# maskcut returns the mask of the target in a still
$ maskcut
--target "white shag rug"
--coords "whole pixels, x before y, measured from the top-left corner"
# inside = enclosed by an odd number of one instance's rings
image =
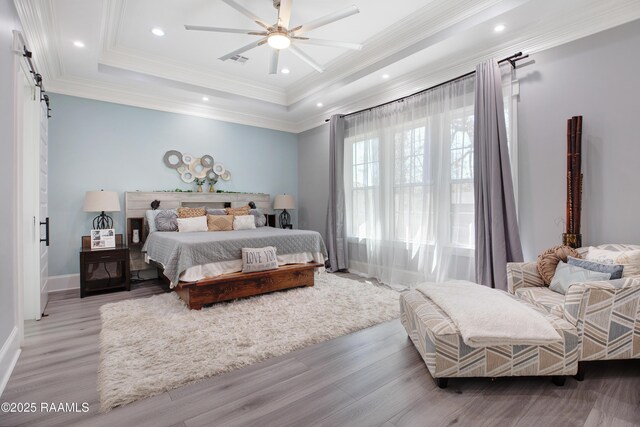
[[[298,288],[220,304],[199,311],[189,310],[174,292],[146,298],[106,304],[101,307],[100,362],[98,377],[98,390],[103,411],[185,385],[189,383],[239,368],[384,322],[399,317],[399,294],[392,290],[326,273],[315,274],[315,287]]]

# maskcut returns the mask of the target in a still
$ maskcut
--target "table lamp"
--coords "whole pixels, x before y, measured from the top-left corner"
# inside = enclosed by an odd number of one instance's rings
[[[111,217],[105,214],[105,212],[120,212],[120,206],[118,192],[101,190],[99,191],[87,191],[85,197],[83,210],[86,212],[102,212],[93,219],[93,229],[109,229],[113,228],[113,221]]]
[[[295,209],[295,199],[290,195],[285,194],[281,195],[276,195],[274,201],[274,210],[283,210],[279,216],[280,228],[291,228],[291,219],[290,215],[287,211],[287,209],[291,210]]]

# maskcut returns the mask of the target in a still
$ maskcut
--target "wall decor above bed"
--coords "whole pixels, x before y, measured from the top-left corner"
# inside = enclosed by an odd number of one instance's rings
[[[204,155],[200,157],[196,157],[190,154],[184,154],[176,150],[168,150],[163,157],[163,162],[168,168],[176,170],[183,182],[187,183],[191,183],[197,180],[202,183],[205,178],[209,180],[210,184],[210,191],[213,192],[213,186],[221,177],[224,181],[228,181],[231,177],[230,171],[221,163],[216,163],[211,155]]]

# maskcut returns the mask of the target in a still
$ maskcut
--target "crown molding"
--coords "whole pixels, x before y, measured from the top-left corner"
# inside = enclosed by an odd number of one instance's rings
[[[217,107],[195,102],[187,102],[177,97],[169,96],[156,92],[152,92],[133,86],[129,86],[100,82],[74,77],[55,79],[49,83],[47,88],[48,92],[144,108],[199,117],[234,123],[288,132],[297,133],[291,122],[275,118],[271,115],[266,114],[251,114],[246,107],[229,108],[229,106]]]
[[[376,90],[370,90],[358,97],[352,97],[346,102],[330,105],[322,112],[295,123],[296,132],[302,132],[324,124],[326,119],[335,114],[346,114],[400,98],[414,93],[421,88],[427,88],[466,73],[475,69],[476,64],[493,57],[499,58],[506,57],[516,52],[521,51],[532,55],[536,53],[562,45],[635,20],[640,19],[640,9],[634,0],[629,0],[613,7],[605,2],[594,2],[595,11],[588,12],[584,10],[575,14],[571,22],[567,22],[566,18],[558,17],[564,22],[562,27],[553,22],[548,21],[535,27],[536,31],[533,35],[526,29],[522,29],[516,39],[489,49],[467,52],[466,56],[458,51],[455,56],[444,58],[425,67],[417,69],[394,80],[391,85],[382,85]],[[456,57],[466,58],[456,61]]]
[[[517,51],[533,54],[640,18],[640,3],[636,0],[618,0],[614,2],[603,2],[599,0],[585,0],[585,4],[570,15],[561,15],[514,30],[508,42],[480,51],[471,50],[459,51],[423,67],[338,102],[326,105],[324,109],[270,109],[264,101],[284,105],[292,99],[280,89],[267,96],[260,95],[261,88],[252,83],[240,90],[241,95],[252,99],[223,99],[209,105],[189,102],[182,97],[161,91],[149,91],[148,87],[91,80],[71,76],[66,73],[60,54],[58,36],[52,0],[15,0],[16,7],[37,66],[46,79],[45,84],[48,91],[68,95],[266,128],[296,133],[324,124],[324,120],[334,113],[344,114],[404,96],[472,70],[478,62],[493,56],[500,57],[507,56]],[[492,1],[467,0],[459,2],[445,2],[437,8],[428,6],[397,24],[399,35],[392,33],[392,40],[378,34],[365,49],[363,58],[358,55],[345,55],[333,61],[325,74],[308,76],[290,88],[290,94],[299,86],[308,93],[318,90],[317,85],[327,84],[332,88],[358,71],[384,60],[402,49],[407,49],[423,40],[446,33],[447,27],[459,25],[479,14],[491,14],[495,7],[506,7],[525,0]],[[120,18],[126,9],[126,0],[108,0],[103,2],[103,12],[100,44],[103,54],[101,61],[106,65],[210,89],[234,92],[227,86],[221,89],[213,87],[211,73],[185,68],[183,64],[174,64],[173,68],[153,58],[142,58],[136,53],[114,45],[119,29]],[[456,9],[457,16],[449,17],[437,15]],[[393,40],[397,37],[401,39],[397,46]],[[183,79],[175,74],[188,75]],[[356,67],[351,71],[348,64]]]
[[[33,60],[45,80],[45,87],[48,81],[64,75],[65,71],[60,53],[58,37],[58,33],[52,0],[43,0],[39,1],[27,0],[14,0],[14,4],[16,8],[22,26],[23,33],[30,50],[33,52]]]
[[[527,2],[528,0],[468,0],[453,2],[432,2],[404,19],[392,25],[364,42],[363,51],[343,55],[330,63],[322,75],[312,74],[302,78],[287,90],[289,104],[295,104],[311,96],[332,86],[347,84],[361,77],[419,51],[453,34],[457,31],[461,31]]]
[[[286,94],[284,90],[275,86],[257,83],[248,79],[236,77],[231,77],[227,74],[201,68],[171,60],[165,57],[157,56],[123,46],[118,42],[127,8],[128,0],[105,0],[103,6],[103,16],[100,40],[101,51],[99,62],[114,67],[154,76],[165,79],[169,79],[192,85],[225,92],[285,106],[286,100]]]

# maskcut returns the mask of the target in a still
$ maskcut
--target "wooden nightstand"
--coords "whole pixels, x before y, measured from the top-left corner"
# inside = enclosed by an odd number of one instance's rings
[[[80,252],[80,294],[81,298],[96,294],[123,290],[130,291],[129,248],[122,243],[122,235],[116,235],[116,248],[91,250],[89,236],[83,236],[82,241],[82,248]]]

